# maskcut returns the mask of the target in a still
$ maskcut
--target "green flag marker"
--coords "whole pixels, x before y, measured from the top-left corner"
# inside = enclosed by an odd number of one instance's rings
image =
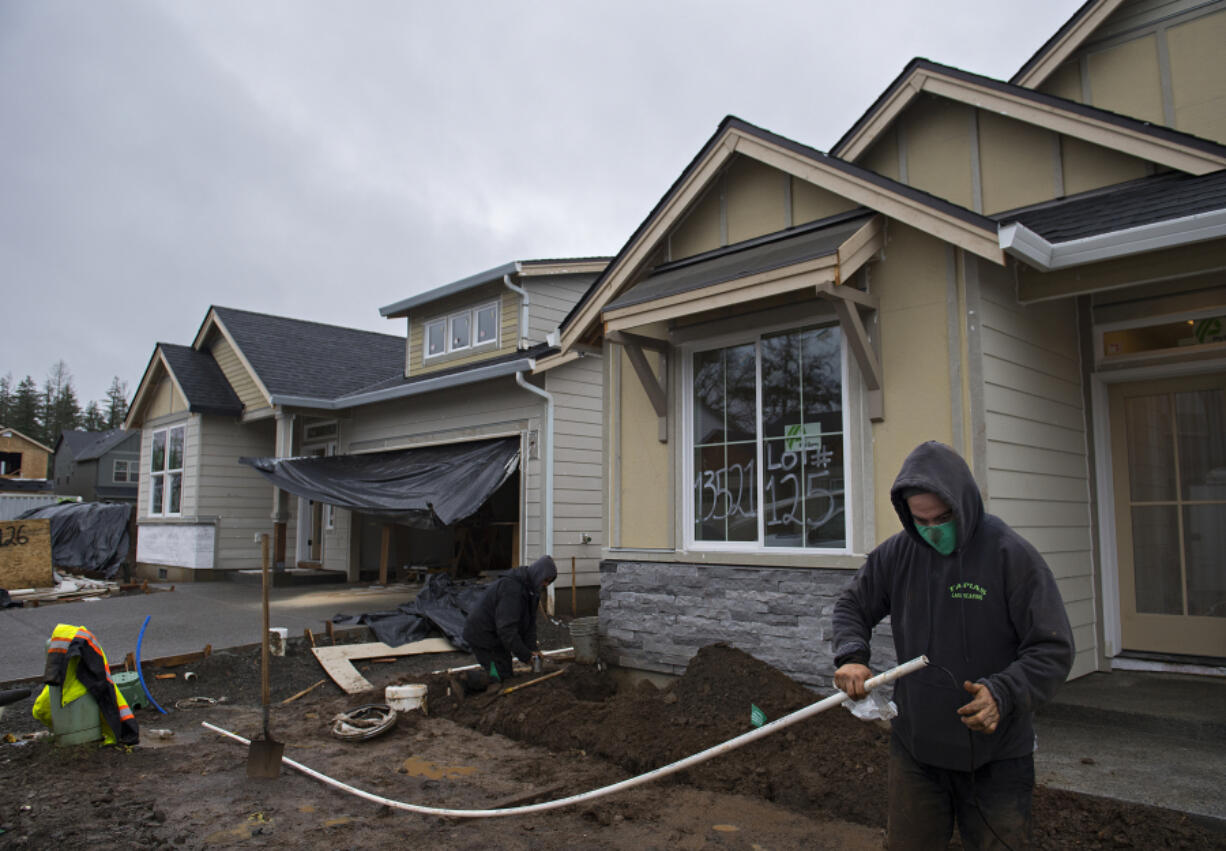
[[[490,668],[490,675],[495,682],[500,682],[501,678],[500,677],[495,663],[491,661]]]
[[[766,714],[758,707],[751,703],[751,709],[750,718],[752,726],[757,728],[762,726],[767,722]]]

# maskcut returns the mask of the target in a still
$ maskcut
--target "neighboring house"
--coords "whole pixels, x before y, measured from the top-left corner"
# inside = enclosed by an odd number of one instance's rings
[[[140,465],[140,433],[119,428],[101,432],[92,432],[76,430],[61,432],[54,451],[54,481],[57,494],[81,496],[85,501],[119,501],[135,503],[137,499]]]
[[[678,674],[705,643],[728,640],[804,682],[827,687],[833,671],[828,614],[871,548],[900,528],[888,492],[905,455],[923,439],[944,440],[967,457],[988,505],[1041,551],[1057,578],[1078,643],[1073,677],[1143,658],[1222,660],[1226,645],[1226,218],[1226,3],[1088,2],[1009,84],[916,59],[827,155],[731,117],[725,120],[561,325],[561,357],[599,345],[605,353],[607,507],[601,583],[601,629],[606,653],[623,666]],[[875,641],[879,666],[894,656],[886,623]]]
[[[0,478],[43,480],[47,475],[52,449],[12,428],[0,425]]]
[[[256,532],[273,532],[275,562],[341,571],[351,582],[402,566],[504,569],[552,550],[567,585],[573,556],[580,596],[595,607],[601,537],[601,361],[580,350],[561,358],[547,339],[608,260],[596,259],[523,261],[506,265],[382,308],[383,316],[407,319],[405,336],[383,335],[218,307],[212,307],[191,347],[159,344],[134,398],[126,425],[142,430],[138,571],[167,577],[202,578],[223,571],[260,566]],[[391,522],[377,501],[349,510],[295,481],[271,475],[272,485],[239,457],[295,458],[294,466],[307,477],[313,468],[344,468],[347,459],[378,456],[404,473],[420,467],[425,449],[441,467],[461,463],[481,440],[508,439],[507,476],[498,475],[479,512],[438,529]],[[548,372],[537,361],[551,356]]]

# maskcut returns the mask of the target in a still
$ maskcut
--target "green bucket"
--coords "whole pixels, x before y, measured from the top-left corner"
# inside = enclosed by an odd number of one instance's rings
[[[137,672],[119,672],[111,675],[114,685],[118,687],[129,707],[134,710],[148,704]]]
[[[61,687],[50,685],[49,691],[52,726],[55,736],[55,745],[62,746],[82,744],[98,741],[103,738],[98,705],[92,696],[86,693],[66,705],[61,705],[62,694]]]

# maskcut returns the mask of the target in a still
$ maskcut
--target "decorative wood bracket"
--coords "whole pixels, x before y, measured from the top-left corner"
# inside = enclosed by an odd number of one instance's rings
[[[668,435],[667,381],[669,345],[664,341],[622,331],[614,331],[607,334],[607,339],[624,347],[631,364],[658,417],[658,438],[661,443],[667,443]],[[657,377],[643,352],[645,348],[661,354],[662,364],[661,375]]]
[[[878,305],[877,299],[869,294],[845,285],[823,283],[816,286],[817,295],[832,302],[845,336],[862,374],[868,392],[867,399],[869,415],[872,422],[880,422],[884,420],[882,377],[880,362],[869,338],[860,315],[860,310],[875,311]]]

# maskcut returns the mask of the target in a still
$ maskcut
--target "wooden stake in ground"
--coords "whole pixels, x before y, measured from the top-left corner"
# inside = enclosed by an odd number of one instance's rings
[[[571,600],[572,604],[571,613],[572,617],[577,617],[577,591],[576,568],[576,557],[572,555],[572,571]]]
[[[326,678],[318,681],[310,686],[291,696],[281,701],[282,705],[288,704],[306,695],[321,685],[327,682]]]

